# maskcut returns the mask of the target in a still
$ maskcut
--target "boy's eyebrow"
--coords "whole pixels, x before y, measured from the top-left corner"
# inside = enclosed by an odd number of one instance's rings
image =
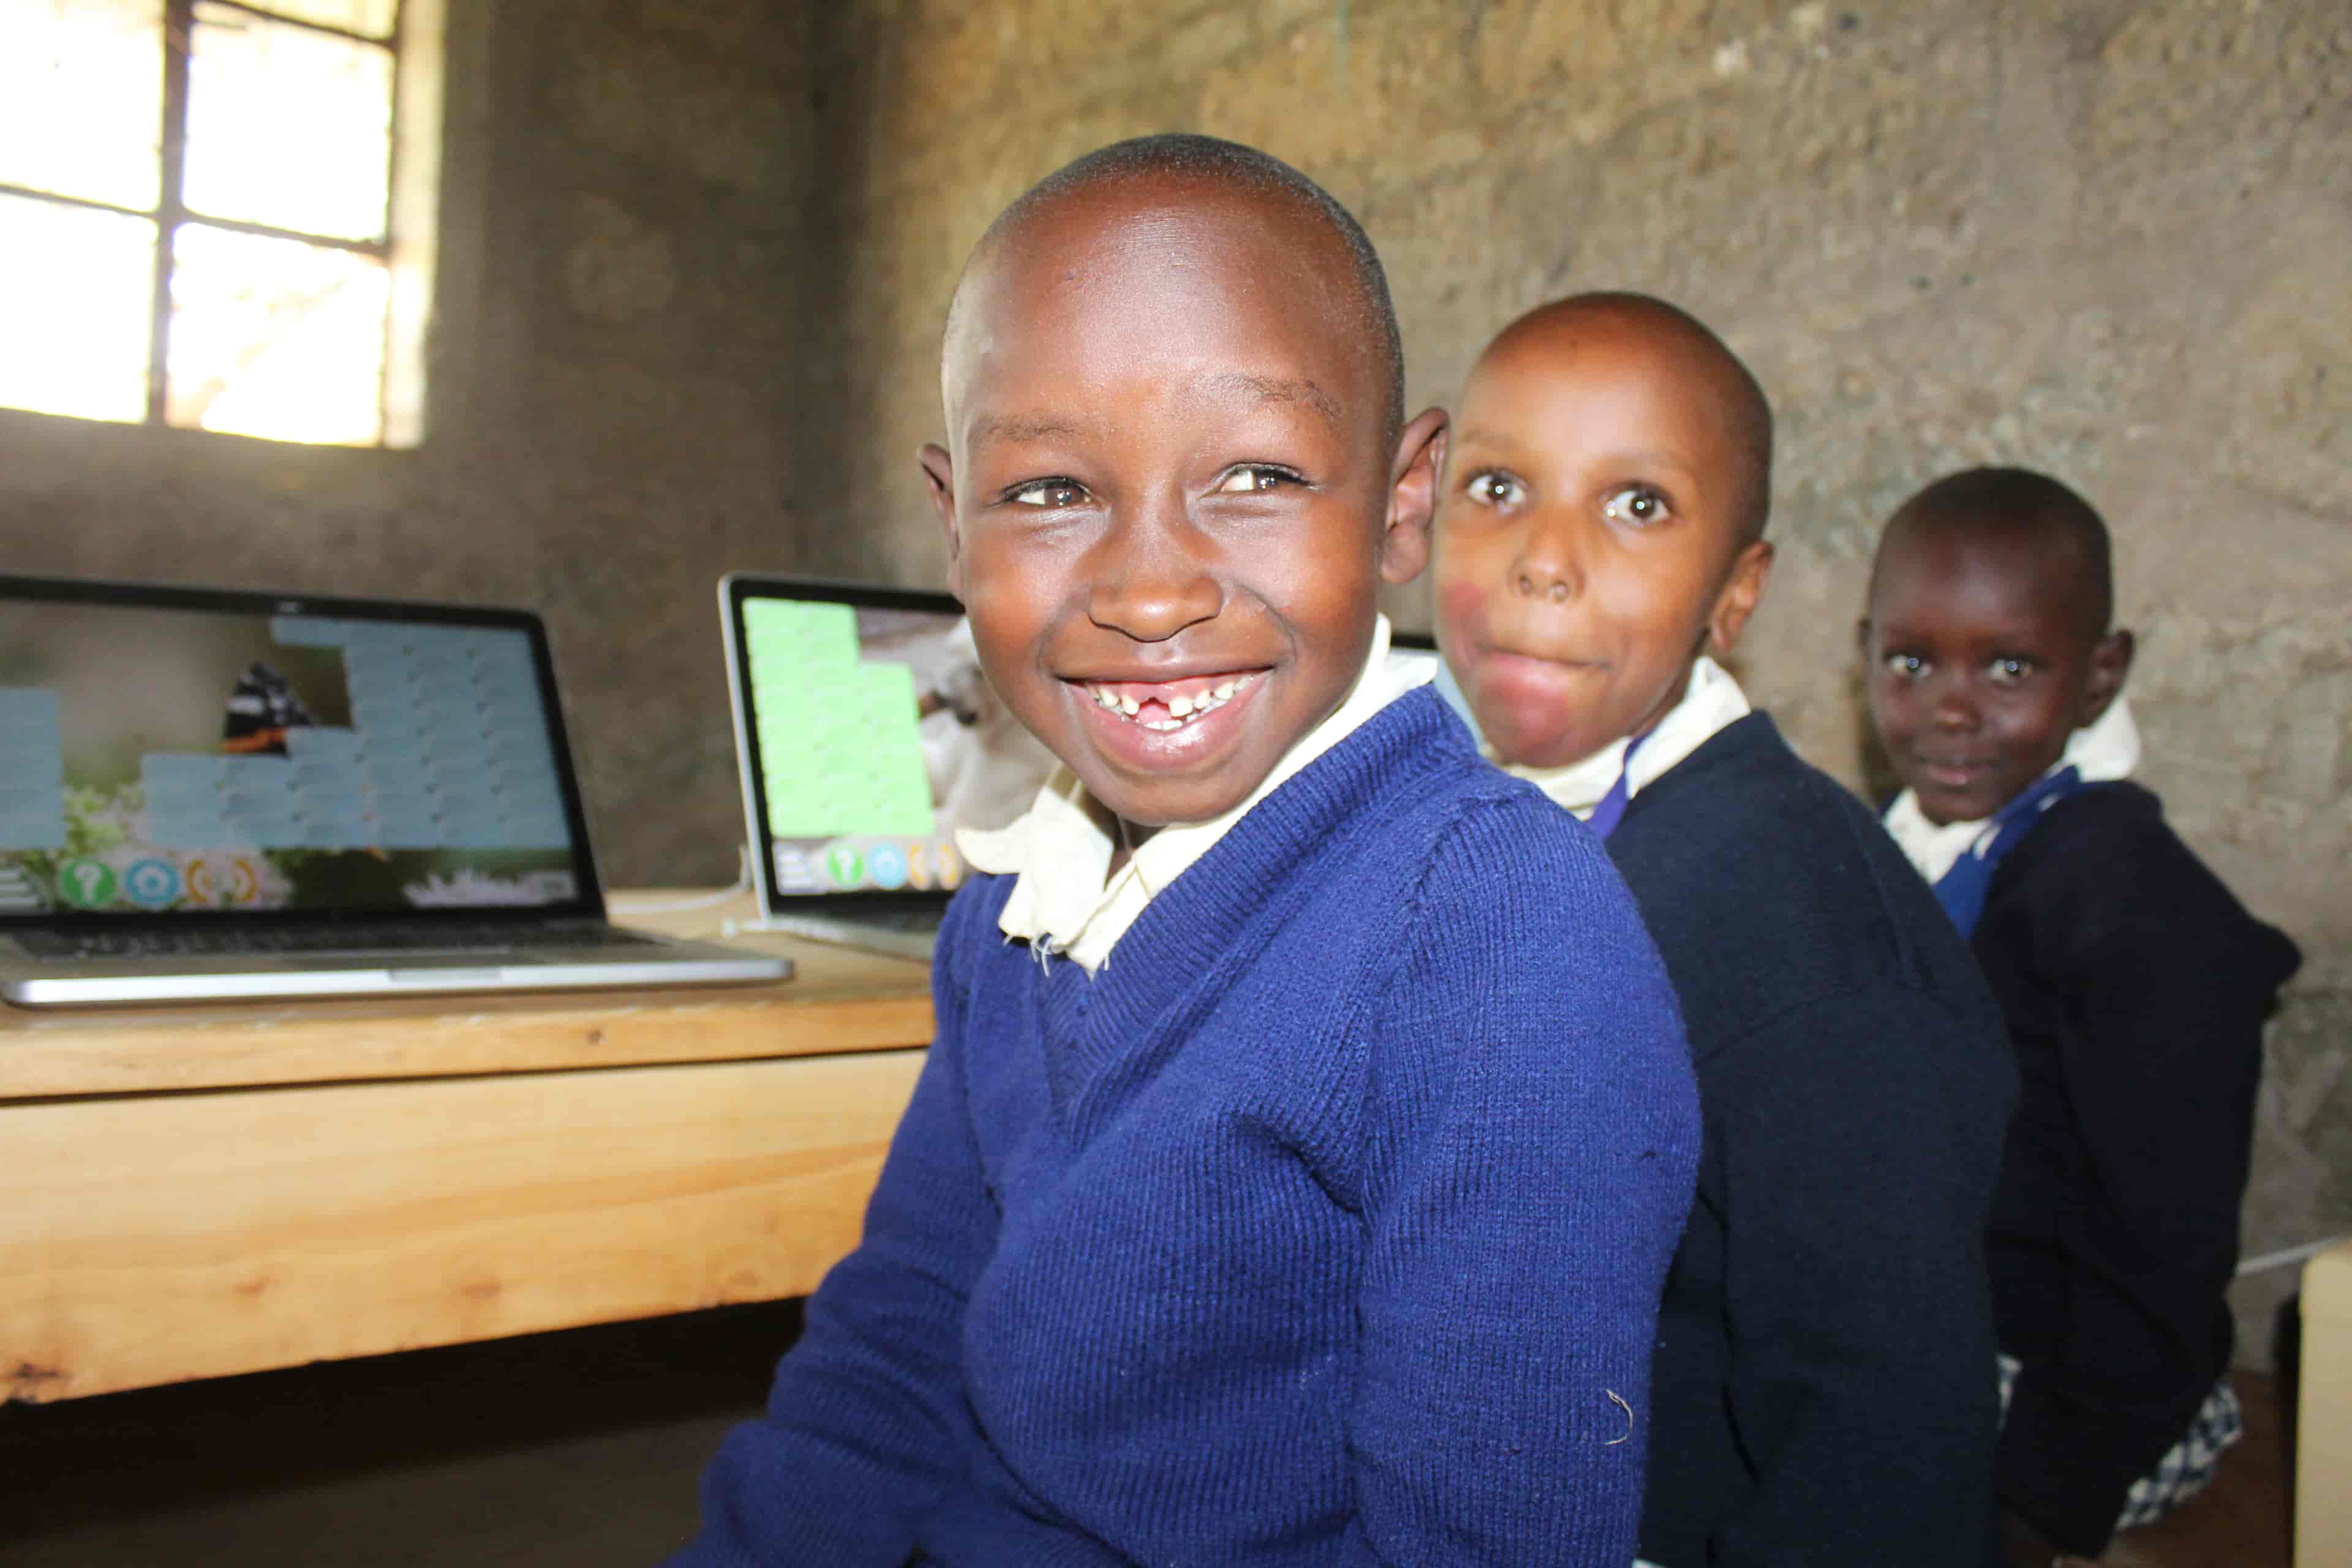
[[[1311,380],[1293,380],[1230,371],[1208,378],[1203,390],[1223,396],[1243,394],[1259,404],[1305,402],[1336,427],[1342,423],[1343,416],[1339,405]]]
[[[1286,379],[1229,371],[1207,378],[1202,384],[1202,395],[1223,400],[1241,399],[1253,403],[1306,403],[1336,428],[1344,419],[1340,406],[1312,381]],[[1079,436],[1100,426],[1100,421],[1057,414],[982,414],[973,416],[966,438],[974,443],[996,440],[1021,442]]]
[[[1640,449],[1602,454],[1606,461],[1633,468],[1665,470],[1694,479],[1704,479],[1704,465],[1664,450]],[[1459,426],[1450,445],[1454,454],[1485,446],[1509,447],[1527,445],[1526,439],[1504,431],[1496,431],[1475,426]]]
[[[967,439],[973,442],[998,440],[1023,442],[1080,435],[1088,426],[1070,416],[1046,414],[999,415],[983,414],[974,416],[969,427]]]

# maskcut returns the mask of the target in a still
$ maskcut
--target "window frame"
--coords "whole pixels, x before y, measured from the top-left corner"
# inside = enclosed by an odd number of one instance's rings
[[[252,0],[200,0],[203,4],[385,52],[391,71],[384,224],[377,237],[356,239],[209,215],[187,206],[184,196],[192,56],[198,0],[162,0],[162,100],[156,203],[152,210],[0,181],[0,195],[142,219],[156,228],[153,275],[148,303],[149,346],[143,427],[211,432],[169,420],[169,369],[174,241],[181,228],[197,226],[341,250],[371,258],[386,268],[391,285],[377,388],[378,430],[374,440],[331,443],[359,450],[415,447],[423,439],[423,334],[432,290],[433,217],[438,186],[439,50],[442,14],[440,0],[394,0],[391,29],[381,37],[278,11]]]

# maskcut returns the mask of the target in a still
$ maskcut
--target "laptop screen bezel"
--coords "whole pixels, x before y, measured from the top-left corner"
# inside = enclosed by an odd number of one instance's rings
[[[606,913],[554,674],[551,652],[543,622],[535,613],[513,608],[184,586],[118,581],[0,574],[0,603],[17,601],[203,612],[268,617],[300,615],[524,632],[528,640],[562,800],[578,892],[573,899],[525,905],[364,905],[257,910],[179,908],[163,910],[84,910],[58,906],[40,911],[0,915],[0,932],[27,927],[91,929],[189,925],[381,923],[390,921],[474,924],[509,921],[537,923],[563,919],[604,920]]]
[[[760,909],[767,915],[854,914],[876,910],[942,906],[952,897],[952,889],[862,889],[852,892],[790,894],[778,889],[771,871],[775,843],[767,815],[764,772],[753,740],[754,703],[743,617],[746,605],[760,599],[846,605],[850,607],[930,612],[962,617],[965,609],[950,594],[756,572],[734,572],[721,578],[719,590],[740,781],[742,789],[751,873]]]

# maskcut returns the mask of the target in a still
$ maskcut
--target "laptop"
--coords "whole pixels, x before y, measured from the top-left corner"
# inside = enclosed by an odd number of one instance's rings
[[[987,687],[961,605],[941,594],[737,572],[720,581],[719,595],[753,877],[762,928],[928,962],[946,905],[967,874],[953,837],[958,827],[1001,828],[1026,812],[1056,761]],[[1391,643],[1399,652],[1436,660],[1432,639],[1399,632]]]
[[[541,622],[527,612],[0,575],[0,997],[31,1006],[769,982],[790,974],[782,958],[620,930],[606,922]]]
[[[1002,827],[1026,811],[1055,762],[987,687],[961,605],[944,594],[737,572],[720,580],[719,595],[754,887],[761,914],[760,928],[928,962],[948,902],[967,874],[954,838],[958,827]]]

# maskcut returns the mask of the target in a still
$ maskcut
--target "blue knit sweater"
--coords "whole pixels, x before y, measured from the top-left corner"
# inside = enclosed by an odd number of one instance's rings
[[[938,1037],[873,1197],[862,1246],[827,1277],[777,1375],[767,1415],[731,1433],[704,1481],[704,1531],[675,1564],[993,1568],[1414,1563],[1623,1566],[1633,1555],[1648,1435],[1648,1365],[1659,1288],[1691,1194],[1698,1139],[1696,1098],[1675,1001],[1630,899],[1592,836],[1531,789],[1486,766],[1459,722],[1425,689],[1400,700],[1268,797],[1149,906],[1097,976],[1003,940],[994,926],[1010,879],[976,880],[952,906],[934,975]]]

